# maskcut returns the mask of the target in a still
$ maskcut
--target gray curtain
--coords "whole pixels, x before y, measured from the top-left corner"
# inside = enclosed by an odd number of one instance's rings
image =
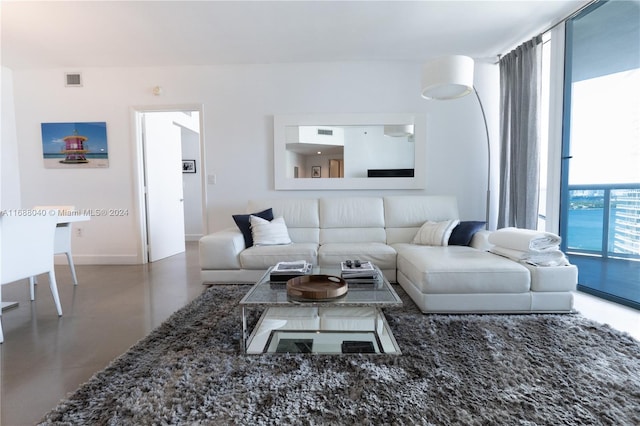
[[[541,37],[539,36],[523,44],[508,54],[501,58],[499,65],[500,69],[501,145],[500,187],[498,221],[498,228],[511,226],[536,230],[538,213],[539,179],[539,113],[541,54]]]

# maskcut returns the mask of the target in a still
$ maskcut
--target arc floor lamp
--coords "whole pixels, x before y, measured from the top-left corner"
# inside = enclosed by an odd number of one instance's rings
[[[459,98],[467,95],[473,91],[478,101],[481,110],[485,128],[487,144],[487,182],[486,205],[486,229],[489,229],[490,211],[491,156],[490,142],[487,121],[485,111],[479,95],[474,85],[474,60],[467,56],[455,55],[438,58],[426,64],[423,69],[422,80],[422,97],[431,100],[447,100]]]

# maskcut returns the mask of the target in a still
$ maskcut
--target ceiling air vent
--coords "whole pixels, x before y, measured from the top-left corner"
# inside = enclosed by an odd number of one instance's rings
[[[318,135],[325,135],[332,136],[333,134],[333,130],[327,129],[318,129],[317,132]]]
[[[81,74],[79,73],[66,73],[65,76],[65,86],[70,87],[82,87],[82,81]]]

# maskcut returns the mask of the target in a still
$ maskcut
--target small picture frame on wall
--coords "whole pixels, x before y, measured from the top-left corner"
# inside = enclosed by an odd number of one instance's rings
[[[312,178],[320,178],[321,176],[321,166],[312,166],[311,173]]]
[[[196,173],[196,161],[194,160],[182,160],[182,172],[185,173]]]

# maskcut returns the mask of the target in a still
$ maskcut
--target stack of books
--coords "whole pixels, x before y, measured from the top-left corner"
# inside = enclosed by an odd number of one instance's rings
[[[302,260],[298,261],[284,262],[278,262],[272,269],[270,273],[270,281],[285,282],[292,278],[304,275],[310,274],[313,268],[312,264]]]
[[[376,278],[378,273],[377,269],[372,263],[367,261],[363,262],[351,261],[347,261],[345,262],[341,262],[341,275],[343,279],[347,280],[351,279],[366,280],[372,280]]]

